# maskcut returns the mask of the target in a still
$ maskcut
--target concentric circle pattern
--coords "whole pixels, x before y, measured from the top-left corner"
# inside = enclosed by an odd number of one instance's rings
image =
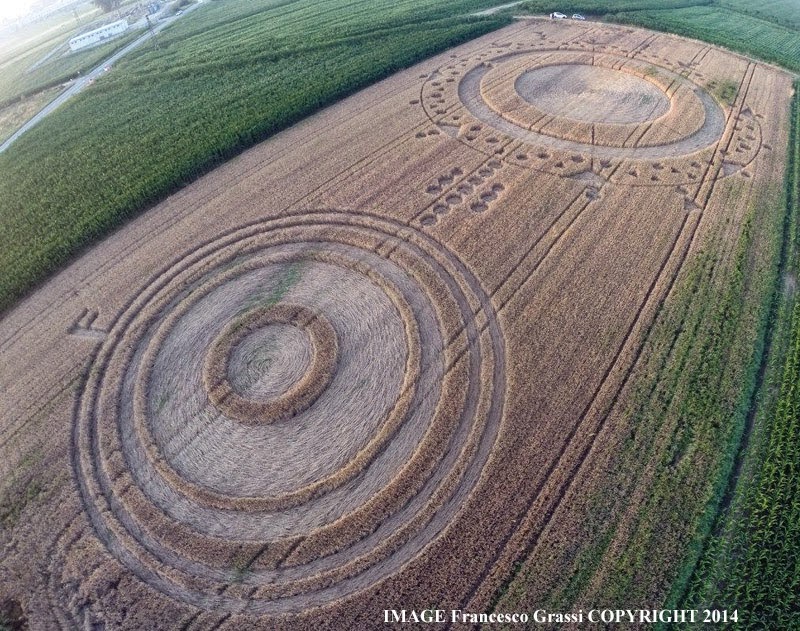
[[[304,306],[282,303],[253,309],[236,318],[226,327],[207,354],[203,375],[205,388],[209,399],[220,412],[228,417],[255,424],[286,420],[307,409],[328,388],[338,363],[338,342],[336,332],[325,316]],[[307,349],[298,343],[294,328],[275,330],[275,325],[292,325],[307,334],[312,350],[312,359],[308,371],[298,380],[281,379],[281,374],[266,379],[263,371],[278,363],[277,369],[293,371],[295,360],[308,366]],[[248,396],[256,385],[278,392],[274,397],[256,397]],[[292,381],[287,388],[283,381]],[[262,334],[266,328],[267,338]]]
[[[149,585],[172,597],[208,609],[256,613],[297,611],[343,597],[397,571],[451,522],[479,476],[497,434],[503,399],[503,341],[487,296],[469,270],[443,246],[406,226],[367,215],[320,212],[268,221],[238,230],[202,247],[163,272],[128,305],[98,351],[82,397],[74,435],[77,473],[83,500],[95,530],[115,557]]]
[[[593,53],[564,46],[555,49],[521,50],[492,54],[484,52],[444,66],[429,75],[423,87],[421,103],[430,119],[444,132],[481,151],[527,167],[570,178],[591,169],[603,177],[611,176],[624,161],[646,162],[653,176],[642,182],[637,167],[626,167],[614,176],[626,184],[661,186],[691,183],[699,177],[698,171],[684,172],[678,162],[699,152],[712,151],[725,132],[725,112],[714,97],[679,70],[613,52]],[[512,141],[521,147],[508,157],[503,146]]]

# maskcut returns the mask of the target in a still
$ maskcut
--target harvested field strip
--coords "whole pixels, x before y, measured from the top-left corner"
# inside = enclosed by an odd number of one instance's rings
[[[599,604],[596,599],[613,599],[623,597],[629,598],[633,584],[626,582],[625,576],[636,566],[630,557],[615,563],[612,570],[607,561],[600,562],[612,540],[610,534],[616,526],[607,530],[608,534],[598,542],[599,546],[595,552],[587,551],[589,555],[585,562],[585,569],[581,579],[565,589],[561,596],[564,600],[544,601],[549,608],[567,607],[574,606],[578,603],[589,605],[594,603]],[[510,606],[519,606],[520,591],[526,583],[532,580],[530,572],[538,573],[542,572],[544,562],[540,553],[532,556],[530,560],[531,566],[524,566],[517,582],[510,585],[502,600],[498,603],[498,608],[502,610]],[[681,349],[692,348],[693,342],[686,343],[687,334],[679,336],[671,334],[672,342],[666,346],[667,352],[663,356],[662,365],[667,367],[671,374],[678,376],[684,368],[685,360],[679,360],[671,357],[676,350],[676,340],[681,339]],[[597,494],[594,504],[600,516],[595,519],[606,519],[601,515],[618,515],[613,507],[609,507],[607,503],[608,494]],[[636,444],[651,444],[653,457],[659,459],[663,457],[657,448],[650,443],[646,437],[648,430],[646,426],[639,423],[636,430]],[[579,594],[584,593],[590,583],[590,579],[597,567],[605,567],[602,583],[596,580],[592,591],[577,600]],[[629,481],[637,467],[632,467],[633,460],[625,460],[625,465],[616,465],[620,467],[620,475]],[[668,410],[675,398],[675,392],[669,385],[669,378],[660,377],[657,382],[659,386],[673,392],[665,405]],[[649,407],[653,399],[652,391],[650,394],[637,395],[636,400],[640,401],[642,408]],[[647,461],[647,456],[638,448],[632,457],[637,461]],[[694,319],[696,328],[702,320],[702,309]],[[696,300],[701,304],[708,304],[700,294],[692,300]],[[669,322],[670,331],[676,330],[680,331],[686,325],[680,325],[679,329],[672,329],[673,323]],[[656,379],[653,379],[651,389],[655,388]],[[657,330],[663,330],[663,325],[659,323]],[[688,335],[689,341],[697,333]],[[650,508],[645,510],[649,512],[654,509],[651,503]],[[696,290],[689,290],[689,295],[693,295]],[[668,457],[665,464],[670,466],[670,461]],[[681,450],[675,455],[682,456]],[[707,348],[703,355],[707,356],[708,350]],[[689,270],[690,275],[698,276]],[[686,293],[686,290],[682,289],[681,294]],[[659,317],[670,317],[665,314]],[[602,529],[609,528],[605,524]],[[543,603],[543,599],[535,602]],[[651,557],[641,556],[642,559]],[[684,313],[691,313],[691,311],[684,311]],[[535,596],[528,596],[528,598],[535,598]],[[611,412],[616,415],[620,412]],[[702,275],[707,276],[708,271]],[[693,392],[690,388],[687,392]],[[642,433],[645,437],[640,438]],[[659,336],[664,334],[658,332]],[[556,534],[552,532],[551,537]],[[542,594],[539,598],[546,596]],[[633,428],[630,433],[633,435]]]
[[[515,591],[518,595],[518,591],[524,583],[525,585],[526,579],[523,578],[519,583],[520,587],[512,587],[509,591],[506,600],[502,601],[499,607],[502,610],[506,610],[510,607],[512,610],[515,605],[509,605],[509,602],[513,603],[517,602],[513,599],[519,596],[510,597]],[[565,601],[555,601],[551,603],[547,603],[549,608],[555,609],[574,606],[574,601],[570,600]],[[596,594],[600,594],[605,601],[609,596],[608,585],[607,582],[599,592],[595,592]],[[579,585],[573,585],[566,593],[570,593],[574,596],[583,588]],[[648,405],[653,399],[652,393],[651,395],[646,395],[641,399],[644,405]],[[623,583],[619,593],[621,595],[622,593],[631,594],[629,590],[630,586]],[[590,557],[594,560],[588,561],[588,568],[596,567],[596,565],[599,561],[599,559],[595,557]],[[542,569],[542,565],[537,565],[534,559],[532,559],[533,566],[537,574],[541,573]],[[758,287],[756,283],[755,291],[761,291],[762,299],[761,304],[764,305],[763,298],[764,286]],[[536,602],[538,606],[542,605],[542,600],[536,600],[534,596],[529,596],[529,598],[533,598],[532,602]],[[608,536],[606,536],[605,543],[600,545],[600,550],[607,546],[609,541]],[[630,476],[631,472],[628,468],[624,468],[624,474],[626,477]],[[596,601],[588,600],[590,601],[580,601],[584,603],[602,604]],[[605,500],[599,499],[599,504],[596,504],[598,507],[605,504]],[[641,457],[641,453],[636,451],[636,456],[637,462]],[[740,252],[739,256],[741,261],[742,254],[745,250],[740,248]],[[675,373],[676,375],[681,371],[680,364]],[[612,576],[616,576],[613,570],[608,573]],[[583,575],[585,581],[589,575],[585,573]],[[680,330],[684,327],[680,326],[675,330]],[[549,554],[552,559],[552,550]],[[701,301],[701,304],[705,304],[705,301]],[[600,495],[604,498],[608,495]],[[668,347],[672,348],[673,344]],[[660,378],[658,382],[662,382]],[[724,281],[721,285],[724,286]],[[628,568],[628,565],[623,566]],[[600,511],[604,513],[606,511]],[[702,537],[702,534],[698,536]],[[529,578],[526,580],[532,580]],[[616,578],[611,580],[617,580]],[[516,606],[519,606],[518,602]]]

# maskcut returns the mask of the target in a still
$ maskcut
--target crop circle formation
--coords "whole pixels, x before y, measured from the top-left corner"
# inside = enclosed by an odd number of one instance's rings
[[[296,611],[338,599],[393,574],[454,520],[479,476],[497,435],[504,391],[504,343],[487,295],[467,268],[445,247],[405,225],[367,215],[323,211],[262,222],[234,231],[196,250],[157,276],[124,310],[97,351],[84,387],[74,429],[74,467],[84,505],[95,531],[111,553],[144,582],[169,596],[206,609],[259,614]]]
[[[452,117],[448,120],[448,105],[457,103],[465,109],[472,122],[459,118],[459,139],[468,143],[478,140],[484,127],[509,138],[521,141],[537,149],[555,150],[610,160],[654,160],[682,157],[713,146],[723,135],[726,115],[716,100],[701,87],[673,70],[647,62],[609,53],[594,55],[581,51],[559,50],[505,52],[495,57],[468,58],[463,63],[464,71],[443,68],[434,73],[423,88],[423,106],[436,124],[453,125]]]

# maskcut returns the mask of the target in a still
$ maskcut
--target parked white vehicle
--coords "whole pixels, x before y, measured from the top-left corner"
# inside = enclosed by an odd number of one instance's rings
[[[559,12],[554,12],[550,14],[550,18],[553,19],[566,19],[567,15],[564,14]]]
[[[586,18],[580,14],[576,14],[578,13],[572,15],[572,19],[575,20],[585,20]]]

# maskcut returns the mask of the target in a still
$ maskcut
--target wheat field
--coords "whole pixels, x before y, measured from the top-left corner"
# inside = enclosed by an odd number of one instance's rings
[[[575,510],[603,476],[627,427],[613,420],[631,392],[650,332],[698,253],[713,245],[715,274],[729,268],[748,213],[764,191],[782,184],[792,78],[779,70],[699,42],[613,25],[524,20],[407,69],[282,132],[181,190],[78,258],[0,321],[0,468],[9,504],[0,578],[37,628],[325,629],[381,627],[384,609],[432,607],[489,611],[527,560],[539,559],[543,571],[529,586],[531,603],[557,571],[546,563],[552,541],[583,537]],[[650,603],[663,602],[665,577],[653,573]],[[625,491],[629,513],[644,505],[643,489]],[[717,85],[738,86],[730,101],[717,96]],[[598,590],[602,565],[584,593]]]

